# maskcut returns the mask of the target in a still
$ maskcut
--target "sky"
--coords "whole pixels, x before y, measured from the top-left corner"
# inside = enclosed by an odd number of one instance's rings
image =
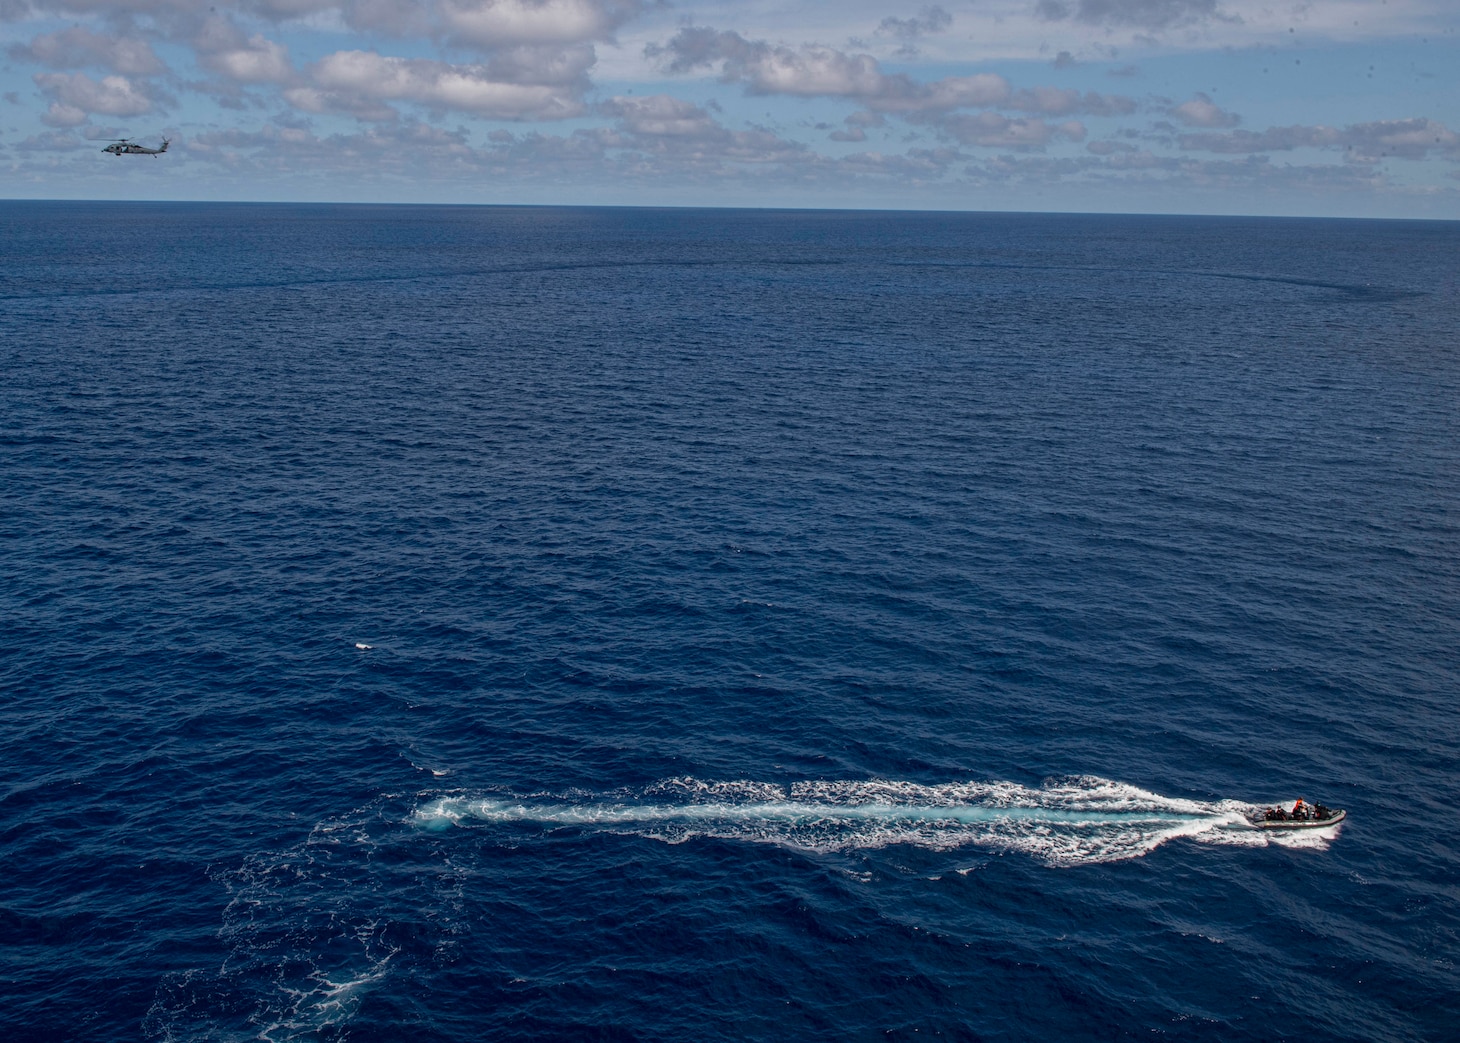
[[[0,198],[172,199],[811,207],[1460,218],[1460,0],[911,0],[842,0],[835,4],[665,0],[0,0]],[[119,136],[170,149],[163,157],[107,155],[100,149]]]

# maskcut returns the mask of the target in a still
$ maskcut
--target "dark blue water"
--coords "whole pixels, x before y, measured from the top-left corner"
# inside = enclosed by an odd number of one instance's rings
[[[1460,667],[1460,226],[1446,224],[1011,215],[3,203],[0,227],[0,1034],[11,1040],[898,1040],[1444,1040],[1460,1020]],[[1342,826],[1282,838],[1248,827],[1254,806],[1301,796],[1350,811]]]

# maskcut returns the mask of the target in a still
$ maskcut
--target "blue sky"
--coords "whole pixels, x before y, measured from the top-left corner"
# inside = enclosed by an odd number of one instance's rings
[[[1460,2],[1452,0],[988,0],[899,5],[887,0],[843,0],[837,5],[671,0],[0,0],[0,197],[885,207],[889,208],[1224,213],[1460,218]],[[172,146],[162,158],[103,155],[101,147],[120,135]]]

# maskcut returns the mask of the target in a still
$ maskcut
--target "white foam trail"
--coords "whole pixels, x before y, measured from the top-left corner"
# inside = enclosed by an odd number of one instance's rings
[[[412,817],[422,827],[535,825],[548,829],[578,829],[638,835],[679,843],[699,837],[744,840],[817,851],[843,851],[906,844],[942,850],[973,846],[1025,852],[1052,866],[1114,861],[1141,856],[1176,837],[1188,837],[1209,844],[1325,846],[1339,828],[1308,831],[1301,839],[1254,829],[1247,819],[1259,806],[1233,800],[1203,802],[1167,797],[1111,780],[1087,776],[1051,781],[1036,789],[1009,782],[967,782],[929,786],[900,781],[802,782],[784,786],[747,781],[707,782],[690,778],[670,780],[636,793],[516,796],[509,794],[439,796],[419,806]]]
[[[284,1011],[275,1013],[276,1019],[262,1028],[255,1038],[266,1043],[282,1043],[287,1040],[317,1038],[326,1030],[337,1029],[347,1024],[357,1009],[367,988],[384,979],[392,952],[350,978],[338,982],[318,970],[310,975],[306,988],[293,989],[281,988],[281,992],[290,998]]]

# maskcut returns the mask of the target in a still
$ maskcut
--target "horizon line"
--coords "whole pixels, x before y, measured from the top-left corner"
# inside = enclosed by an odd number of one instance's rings
[[[394,207],[476,209],[536,209],[764,212],[775,213],[950,214],[996,216],[1055,217],[1204,218],[1211,219],[1435,223],[1460,224],[1460,217],[1401,217],[1323,214],[1278,214],[1182,211],[967,209],[871,206],[751,206],[728,204],[712,204],[439,202],[359,200],[260,199],[166,199],[144,198],[118,199],[67,197],[0,197],[0,205],[32,203],[114,205],[164,205]]]

